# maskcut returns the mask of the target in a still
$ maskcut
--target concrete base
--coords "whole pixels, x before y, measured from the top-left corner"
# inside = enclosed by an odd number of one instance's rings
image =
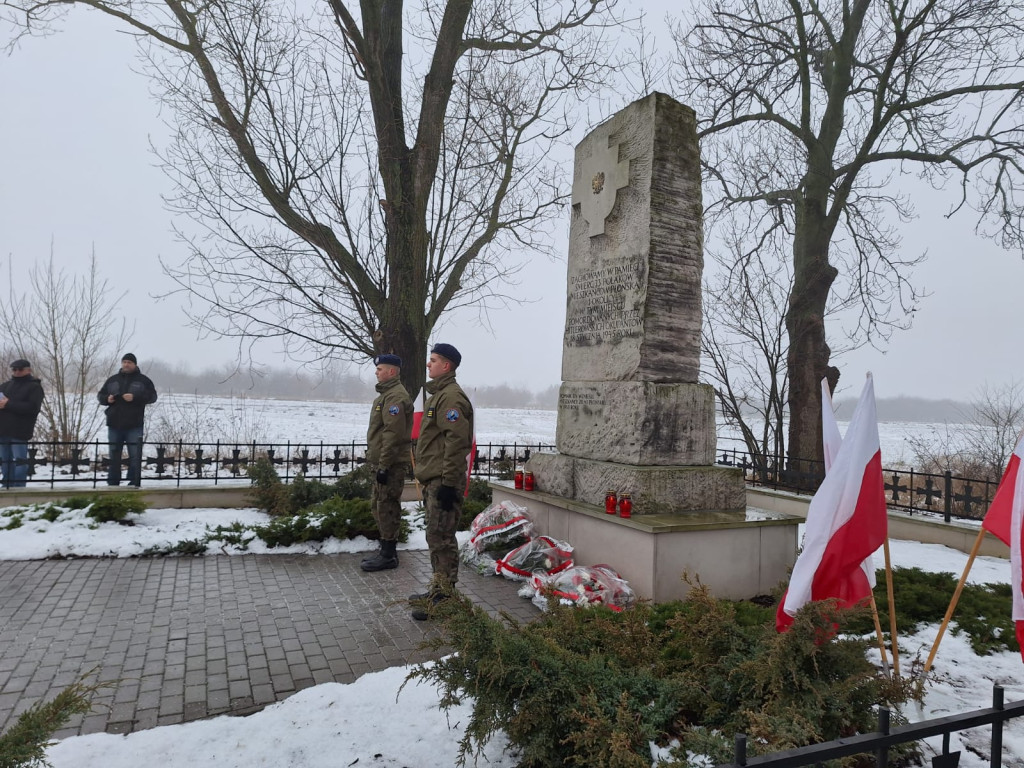
[[[602,506],[606,491],[627,492],[632,495],[635,516],[654,514],[690,514],[709,510],[742,513],[746,508],[746,487],[741,469],[714,465],[702,466],[639,466],[614,462],[597,461],[556,453],[537,452],[532,455],[525,467],[534,473],[537,490],[567,499]]]
[[[690,513],[686,515],[653,514],[625,519],[605,514],[603,507],[539,492],[519,491],[502,482],[491,482],[494,501],[510,500],[528,507],[538,532],[570,543],[574,546],[576,562],[581,565],[608,564],[624,577],[640,597],[660,602],[686,598],[690,588],[682,579],[683,574],[699,578],[717,598],[744,599],[767,593],[787,577],[796,557],[798,526],[803,520],[793,516],[756,510]]]

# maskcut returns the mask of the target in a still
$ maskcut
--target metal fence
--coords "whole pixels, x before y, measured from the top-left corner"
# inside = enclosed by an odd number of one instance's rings
[[[733,763],[723,764],[717,768],[741,768],[747,766],[762,768],[801,768],[805,766],[823,766],[825,762],[855,755],[874,755],[873,765],[877,768],[888,767],[888,749],[894,745],[913,742],[935,736],[943,736],[942,752],[931,759],[932,768],[958,768],[960,752],[950,752],[950,734],[969,729],[991,725],[992,729],[990,744],[990,768],[1003,766],[1002,746],[1003,726],[1006,721],[1024,715],[1024,701],[1017,701],[1004,706],[1004,689],[997,684],[993,688],[993,707],[893,728],[889,727],[890,711],[884,707],[879,709],[878,731],[748,759],[746,755],[746,736],[740,733],[735,736],[735,750]]]
[[[144,481],[176,484],[217,483],[247,478],[248,466],[261,457],[269,460],[286,483],[299,474],[310,480],[333,481],[365,461],[366,443],[352,441],[345,443],[197,443],[143,442],[142,468]],[[996,482],[954,476],[949,472],[934,474],[905,470],[883,469],[888,506],[892,508],[944,518],[948,522],[954,518],[979,519],[985,514],[997,487]],[[29,442],[28,458],[18,463],[29,466],[28,487],[52,487],[65,484],[105,485],[109,461],[107,442]],[[822,462],[772,457],[762,459],[735,448],[721,451],[718,464],[742,468],[747,484],[813,494],[824,475]],[[534,451],[555,449],[552,444],[486,444],[477,444],[472,475],[484,479],[510,479],[516,465],[522,466]],[[127,455],[121,458],[123,470],[127,467]]]
[[[247,479],[248,466],[260,459],[268,459],[286,483],[300,473],[307,479],[331,482],[365,462],[366,443],[352,441],[347,443],[298,443],[268,444],[143,442],[142,447],[142,475],[144,481],[178,485],[189,484],[214,484]],[[54,487],[68,484],[96,486],[105,484],[110,461],[107,442],[29,442],[27,458],[17,463],[28,468],[27,487]],[[534,451],[555,448],[544,444],[488,444],[476,446],[473,475],[482,478],[511,478],[515,464],[522,465]],[[127,468],[127,450],[121,459],[123,477]]]
[[[998,486],[997,481],[959,477],[948,471],[941,474],[919,472],[912,469],[883,469],[887,506],[910,513],[941,517],[948,523],[954,518],[980,520],[985,514]],[[742,468],[747,484],[808,494],[815,491],[824,476],[823,462],[810,460],[794,460],[784,457],[754,457],[745,451],[729,449],[720,452],[718,464]]]

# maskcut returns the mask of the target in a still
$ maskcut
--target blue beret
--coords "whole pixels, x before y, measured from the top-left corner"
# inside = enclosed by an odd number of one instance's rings
[[[392,365],[401,368],[402,364],[402,360],[399,356],[392,354],[377,355],[373,360],[375,365]]]
[[[452,345],[444,343],[437,343],[432,347],[431,352],[432,353],[440,355],[451,361],[454,366],[458,366],[461,362],[462,357],[458,350]]]

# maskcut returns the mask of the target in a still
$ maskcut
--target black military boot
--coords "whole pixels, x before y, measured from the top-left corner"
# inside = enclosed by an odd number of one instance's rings
[[[361,569],[368,572],[372,572],[397,568],[399,564],[396,548],[397,542],[393,540],[389,541],[382,540],[380,550],[376,555],[361,562]]]
[[[377,550],[373,553],[365,557],[361,562],[361,566],[366,564],[378,558],[379,558],[382,546],[382,544],[378,539],[378,546]]]

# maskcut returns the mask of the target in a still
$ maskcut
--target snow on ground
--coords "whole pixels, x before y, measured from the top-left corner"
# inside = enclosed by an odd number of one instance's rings
[[[28,519],[37,513],[28,512],[22,526],[9,530],[0,530],[0,560],[27,560],[57,557],[138,557],[148,550],[165,550],[182,541],[203,539],[213,528],[240,523],[245,526],[266,525],[273,518],[257,509],[154,509],[128,518],[135,524],[99,523],[86,516],[85,510],[66,510],[55,523],[42,519]],[[351,539],[330,538],[322,542],[308,542],[270,548],[261,540],[255,538],[244,550],[232,544],[214,543],[206,555],[281,554],[336,554],[377,550],[378,542],[362,537]],[[398,544],[400,550],[426,550],[427,546],[418,502],[404,502],[403,507],[410,524],[410,534],[407,542]],[[471,535],[466,531],[457,533],[460,545]],[[9,519],[0,508],[0,529]]]
[[[400,667],[365,675],[349,685],[328,684],[312,687],[247,718],[224,717],[137,732],[126,736],[98,734],[68,738],[56,743],[46,754],[55,768],[135,768],[159,755],[162,768],[217,764],[218,768],[250,768],[254,766],[402,766],[420,768],[454,765],[457,748],[470,712],[467,702],[446,714],[437,708],[438,692],[426,686],[410,684],[398,692],[410,668]],[[202,538],[207,526],[264,523],[270,518],[256,510],[150,510],[137,517],[136,525],[96,524],[79,513],[66,515],[56,522],[32,521],[12,530],[0,530],[0,559],[26,559],[63,554],[129,557],[151,547],[171,546],[181,540]],[[1006,703],[1024,698],[1021,656],[1010,652],[976,657],[965,638],[947,632],[939,649],[923,707],[910,707],[905,714],[917,721],[991,706],[993,682],[1006,686]],[[894,567],[914,567],[960,575],[968,556],[944,546],[892,540],[890,550]],[[990,729],[982,728],[953,736],[951,749],[964,749],[961,768],[987,767]],[[352,552],[372,549],[376,544],[364,539],[270,549],[251,544],[249,552],[289,553]],[[922,628],[916,635],[900,638],[901,667],[905,673],[914,658],[925,659],[938,629],[936,625]],[[1004,732],[1004,766],[1024,766],[1024,720],[1009,721]],[[971,583],[1007,582],[1010,563],[998,558],[977,557],[971,571]],[[503,753],[504,739],[498,739],[487,747],[482,763],[494,768],[512,768],[515,756]],[[421,526],[416,524],[406,549],[426,549]],[[409,503],[406,510],[416,522],[416,503]],[[928,748],[938,750],[940,739],[932,739]],[[244,554],[228,546],[224,554]],[[219,547],[207,555],[222,555]]]

